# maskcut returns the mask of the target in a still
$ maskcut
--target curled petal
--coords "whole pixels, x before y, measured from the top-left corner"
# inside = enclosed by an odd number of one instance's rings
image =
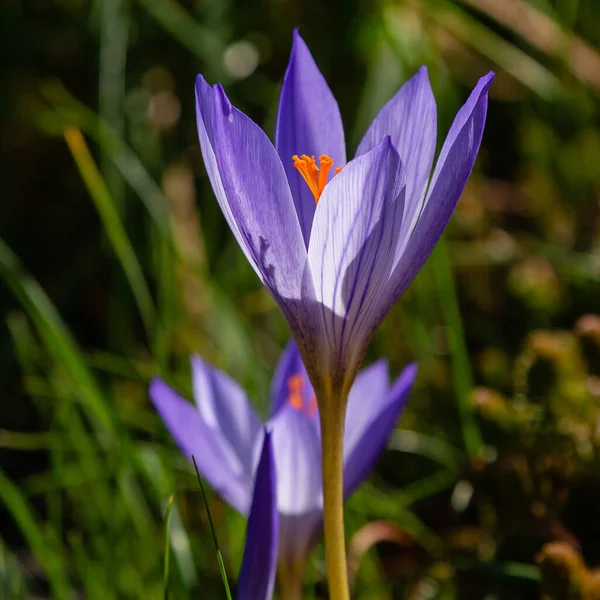
[[[220,86],[211,88],[200,75],[196,83],[198,129],[201,147],[207,170],[217,198],[234,235],[262,281],[269,289],[288,317],[292,317],[286,309],[285,300],[299,299],[301,295],[302,278],[306,262],[306,250],[286,176],[276,151],[262,130],[250,119],[232,106]]]
[[[346,161],[344,133],[340,113],[336,100],[319,70],[307,46],[297,31],[295,31],[291,55],[282,86],[276,123],[275,144],[287,175],[306,246],[308,246],[315,208],[315,201],[309,189],[293,165],[292,156],[304,154],[317,157],[324,154],[332,158],[337,166],[343,166]]]
[[[236,382],[223,372],[211,366],[198,356],[194,356],[191,360],[194,396],[199,412],[207,425],[220,433],[223,438],[229,441],[239,463],[250,478],[254,469],[253,450],[262,425],[243,389]]]
[[[241,600],[268,600],[272,599],[277,564],[279,525],[277,506],[276,477],[270,433],[265,432],[263,445],[257,470],[252,501],[247,528],[244,554],[240,571],[237,598]]]
[[[252,489],[252,477],[242,468],[237,460],[228,440],[223,437],[220,432],[213,429],[207,424],[194,406],[179,396],[175,391],[159,378],[154,378],[149,389],[150,396],[165,425],[184,455],[190,460],[194,456],[200,472],[223,499],[243,514],[247,514],[249,509]]]
[[[347,498],[367,476],[384,450],[394,429],[399,416],[403,409],[415,379],[417,370],[416,365],[412,364],[405,368],[388,393],[378,409],[364,419],[362,429],[355,437],[354,444],[345,450],[344,469],[344,494]]]
[[[388,134],[400,156],[406,170],[406,206],[401,236],[409,235],[416,223],[425,194],[436,148],[437,110],[426,67],[421,67],[413,77],[407,81],[377,115],[359,145],[356,153],[357,157],[370,150]]]
[[[315,318],[320,318],[322,341],[318,344],[323,350],[323,356],[316,358],[322,369],[332,377],[348,377],[346,371],[353,377],[374,329],[373,323],[381,318],[380,295],[388,280],[393,264],[393,257],[402,220],[405,188],[404,172],[397,152],[387,136],[381,143],[368,153],[353,160],[326,186],[317,207],[308,253],[310,267],[316,299],[320,305],[315,308]],[[302,349],[305,362],[310,359]]]

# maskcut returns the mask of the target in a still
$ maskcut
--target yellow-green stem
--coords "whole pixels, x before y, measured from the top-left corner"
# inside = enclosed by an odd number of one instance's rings
[[[303,581],[305,569],[304,564],[290,565],[280,562],[278,572],[279,587],[280,591],[280,597],[284,600],[302,600]]]
[[[345,542],[343,511],[343,448],[345,413],[346,401],[329,397],[327,403],[321,403],[320,412],[322,447],[322,468],[324,499],[324,533],[327,573],[330,600],[349,600],[349,594]]]

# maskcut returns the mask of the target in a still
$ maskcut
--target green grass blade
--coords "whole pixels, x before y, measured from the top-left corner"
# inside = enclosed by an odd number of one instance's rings
[[[463,325],[450,263],[447,245],[443,236],[432,253],[431,259],[435,280],[437,285],[442,313],[448,332],[448,342],[455,388],[457,399],[464,445],[469,456],[473,457],[479,454],[483,446],[483,441],[477,424],[474,417],[471,399],[473,384],[473,379]]]
[[[112,160],[124,179],[139,197],[152,219],[153,223],[162,235],[169,236],[168,221],[168,200],[147,170],[139,157],[114,129],[87,106],[76,99],[58,82],[53,81],[44,85],[40,92],[53,108],[46,110],[39,108],[31,115],[36,125],[48,134],[61,135],[67,126],[76,126],[94,139],[102,151]]]
[[[164,546],[164,557],[163,576],[164,600],[168,600],[169,594],[169,579],[170,557],[170,524],[174,498],[172,494],[169,498],[166,509],[165,519]]]
[[[197,583],[197,567],[194,563],[189,536],[184,526],[177,502],[173,501],[171,512],[169,529],[172,555],[181,577],[183,584],[188,591],[193,589]],[[175,484],[172,470],[165,467],[160,457],[152,447],[145,445],[138,450],[139,461],[154,493],[156,502],[163,506],[165,497],[168,497]]]
[[[104,0],[100,5],[100,40],[98,90],[100,115],[121,137],[125,130],[125,114],[122,108],[125,104],[126,90],[126,61],[128,45],[128,27],[127,3],[123,0]],[[100,160],[101,170],[111,195],[118,209],[122,211],[125,198],[125,182],[110,158],[103,152]]]
[[[211,531],[221,574],[226,593],[227,600],[232,600],[232,598],[222,555],[218,542],[207,499],[202,481],[194,456],[192,456],[192,459],[201,491],[203,500],[208,517]]]
[[[13,555],[0,538],[0,598],[14,600],[25,600],[31,596],[28,592],[22,568],[17,557]]]
[[[545,100],[550,101],[559,96],[563,90],[563,85],[556,75],[531,56],[497,34],[451,2],[441,2],[439,0],[434,3],[426,2],[422,3],[431,19],[463,42],[494,62],[518,81],[536,93]]]
[[[147,285],[140,265],[106,184],[91,155],[80,130],[73,127],[68,127],[64,134],[67,143],[86,186],[93,200],[113,249],[122,266],[134,296],[149,338],[152,338],[155,324],[155,311],[150,292]]]
[[[52,302],[36,280],[29,274],[9,247],[0,238],[0,274],[22,305],[33,322],[49,353],[57,363],[64,366],[66,375],[75,383],[81,396],[85,399],[92,414],[102,426],[109,430],[113,430],[113,418],[106,405],[101,391],[95,379],[87,367],[83,355]]]
[[[0,500],[6,507],[16,522],[27,541],[29,547],[40,562],[48,579],[52,592],[52,596],[58,600],[70,598],[68,579],[60,556],[54,544],[48,544],[45,536],[26,499],[19,488],[0,471]]]

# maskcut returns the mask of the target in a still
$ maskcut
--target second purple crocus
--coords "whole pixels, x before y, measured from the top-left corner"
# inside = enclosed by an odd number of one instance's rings
[[[227,502],[244,515],[248,515],[252,499],[256,467],[264,433],[262,424],[242,388],[227,375],[196,356],[191,359],[195,406],[184,399],[158,377],[150,386],[150,395],[167,428],[185,455],[194,455],[201,473]],[[308,555],[319,534],[322,524],[323,499],[319,415],[314,391],[295,344],[290,343],[280,358],[272,384],[270,417],[266,425],[271,432],[273,453],[276,467],[277,504],[279,512],[279,562],[282,578],[301,579]],[[359,373],[350,392],[344,439],[344,497],[348,497],[366,477],[385,448],[406,400],[416,375],[416,365],[410,364],[391,385],[386,360],[380,360]]]

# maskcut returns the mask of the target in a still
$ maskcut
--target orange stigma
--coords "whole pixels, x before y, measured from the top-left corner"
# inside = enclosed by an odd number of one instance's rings
[[[290,406],[296,410],[303,413],[309,418],[314,416],[318,410],[317,400],[314,393],[306,402],[303,397],[304,389],[304,380],[301,374],[293,374],[287,378],[288,394],[287,401]]]
[[[297,374],[289,377],[288,380],[288,392],[289,390],[288,402],[292,407],[298,410],[302,410],[303,406],[302,389],[303,391],[303,381],[301,375]]]
[[[330,170],[334,163],[333,159],[326,155],[319,156],[319,166],[317,166],[314,156],[303,155],[299,157],[295,154],[292,158],[294,162],[294,166],[299,172],[305,181],[313,195],[317,204],[327,182],[327,178]],[[336,175],[343,167],[339,167],[335,169]]]

